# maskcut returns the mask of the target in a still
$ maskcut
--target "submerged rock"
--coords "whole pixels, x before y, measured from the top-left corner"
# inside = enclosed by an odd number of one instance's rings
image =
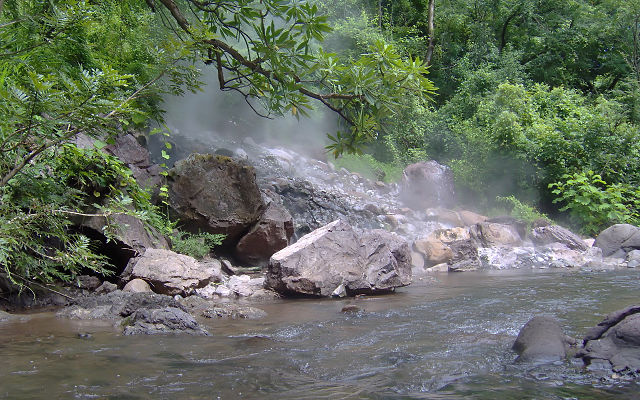
[[[408,285],[411,281],[411,255],[407,242],[395,234],[380,230],[369,231],[361,235],[345,222],[337,220],[304,236],[296,243],[274,254],[271,258],[266,277],[265,287],[286,294],[329,296],[342,284],[348,296],[363,293],[378,293],[391,291],[397,287]]]
[[[170,307],[159,309],[150,309],[144,308],[136,310],[123,324],[124,326],[123,335],[134,335],[143,334],[147,335],[168,334],[176,333],[205,336],[210,334],[198,324],[192,316],[179,308]]]
[[[559,323],[555,318],[548,316],[541,315],[534,317],[524,325],[512,347],[519,355],[516,362],[541,363],[559,361],[566,358],[568,345],[576,343],[575,341],[567,337],[563,332]]]
[[[640,374],[640,305],[634,305],[607,315],[603,321],[589,330],[584,339],[584,347],[575,356],[581,358],[586,365],[609,365],[614,372]]]

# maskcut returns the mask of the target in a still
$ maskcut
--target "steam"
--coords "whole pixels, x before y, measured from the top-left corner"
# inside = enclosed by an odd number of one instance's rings
[[[316,157],[324,155],[324,146],[328,143],[327,133],[334,133],[337,128],[337,117],[321,108],[321,104],[314,104],[315,110],[311,111],[311,116],[307,118],[300,116],[299,120],[292,115],[282,117],[276,116],[265,118],[257,115],[238,92],[228,92],[219,90],[217,77],[213,68],[202,65],[203,92],[193,93],[189,92],[181,96],[167,96],[164,100],[165,122],[176,145],[180,146],[181,141],[186,140],[196,141],[206,147],[214,148],[241,144],[244,138],[250,138],[257,143],[267,147],[278,146],[286,147],[307,155]],[[257,103],[251,103],[261,114],[265,110]]]

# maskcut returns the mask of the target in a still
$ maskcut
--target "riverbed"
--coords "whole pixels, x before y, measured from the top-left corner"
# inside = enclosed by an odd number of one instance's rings
[[[392,295],[338,300],[302,299],[273,301],[257,305],[269,314],[260,320],[201,320],[212,336],[122,336],[110,323],[62,320],[49,313],[32,314],[11,322],[0,323],[0,399],[407,399],[638,399],[640,383],[611,378],[611,372],[585,370],[580,361],[538,366],[513,363],[517,355],[509,350],[521,327],[534,315],[544,313],[556,316],[570,336],[580,337],[609,312],[640,302],[640,271],[630,269],[604,272],[556,270],[475,272],[443,274],[422,279]],[[355,305],[360,311],[341,313],[345,305]]]

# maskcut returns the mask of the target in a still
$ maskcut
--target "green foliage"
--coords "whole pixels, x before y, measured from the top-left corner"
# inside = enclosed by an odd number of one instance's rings
[[[552,183],[548,186],[556,197],[553,202],[565,204],[560,211],[568,211],[573,223],[580,227],[583,233],[589,235],[594,235],[611,225],[617,223],[627,223],[636,224],[640,223],[638,216],[640,195],[640,190],[627,188],[620,184],[608,184],[597,174],[590,170],[585,172],[580,172],[569,175],[563,175],[563,181]]]
[[[345,154],[331,161],[338,168],[344,168],[352,172],[356,172],[369,179],[374,181],[395,182],[400,180],[402,176],[403,168],[401,165],[381,162],[377,160],[370,154],[357,155],[353,154]]]
[[[137,14],[133,1],[78,2],[69,0],[51,1],[5,1],[0,18],[0,199],[0,265],[6,276],[18,286],[28,285],[33,281],[68,280],[85,268],[104,274],[110,273],[108,260],[94,251],[95,247],[88,238],[77,233],[73,227],[78,218],[93,216],[105,217],[108,223],[104,233],[109,237],[115,227],[108,222],[115,213],[125,213],[137,217],[164,232],[171,232],[171,226],[150,202],[150,196],[135,184],[130,171],[119,161],[95,149],[80,150],[70,143],[80,134],[109,141],[126,126],[139,123],[157,114],[157,90],[151,87],[163,73],[170,77],[174,75],[173,58],[166,56],[160,42],[150,47],[149,42],[153,36],[150,13]]]
[[[171,236],[171,240],[172,250],[178,253],[188,255],[197,259],[201,259],[210,254],[214,247],[221,245],[226,236],[222,234],[201,233],[195,234],[181,232]]]
[[[499,203],[505,204],[510,210],[510,215],[519,220],[526,222],[528,229],[531,229],[534,221],[541,220],[545,220],[550,221],[550,219],[544,214],[539,211],[534,207],[523,203],[514,196],[501,197],[497,195],[496,200]]]

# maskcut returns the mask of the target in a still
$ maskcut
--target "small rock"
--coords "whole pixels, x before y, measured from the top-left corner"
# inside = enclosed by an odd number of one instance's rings
[[[152,290],[148,283],[141,279],[137,278],[130,281],[124,286],[123,291],[126,292],[141,293],[152,292]]]
[[[340,297],[338,298],[346,297],[347,295],[346,289],[344,285],[345,284],[340,284],[331,294],[332,297]]]
[[[341,310],[342,313],[357,313],[363,311],[362,308],[356,305],[345,305]]]
[[[139,334],[152,335],[161,334],[184,333],[194,335],[206,336],[210,334],[199,325],[191,315],[178,308],[170,307],[159,309],[149,309],[143,308],[138,310],[133,313],[129,320],[125,320],[123,335],[135,335]]]
[[[97,294],[103,294],[110,293],[118,289],[117,285],[113,283],[106,281],[95,290],[96,295]]]

